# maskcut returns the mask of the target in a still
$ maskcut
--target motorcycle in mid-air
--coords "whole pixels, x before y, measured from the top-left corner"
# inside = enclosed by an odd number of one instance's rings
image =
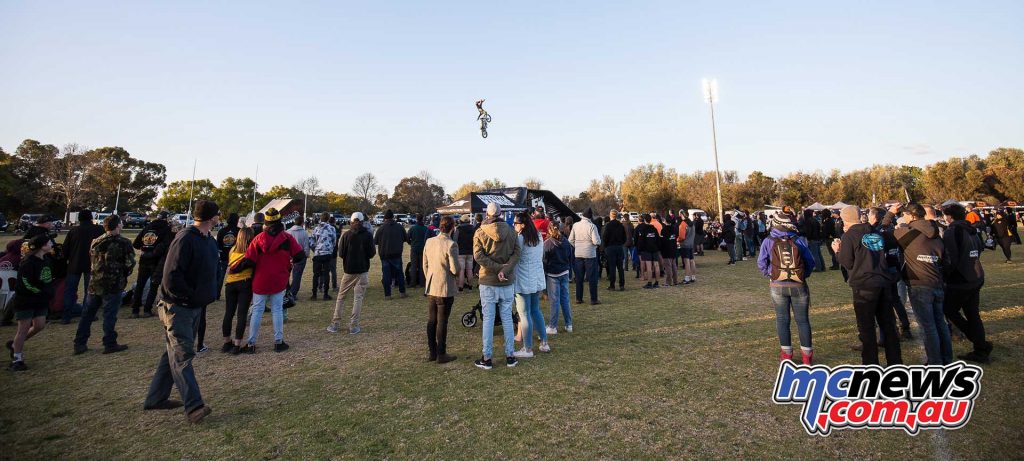
[[[481,99],[476,102],[476,106],[478,110],[479,114],[477,120],[480,121],[480,129],[482,138],[487,138],[488,136],[487,127],[492,119],[488,112],[482,108],[482,105],[485,100]]]

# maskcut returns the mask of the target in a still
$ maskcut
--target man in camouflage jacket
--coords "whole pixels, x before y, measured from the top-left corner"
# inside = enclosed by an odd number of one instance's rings
[[[82,354],[88,350],[86,345],[90,335],[93,319],[102,305],[103,309],[103,335],[104,354],[120,352],[127,349],[126,345],[118,344],[115,328],[118,310],[122,302],[127,281],[135,265],[135,252],[131,241],[121,236],[122,222],[116,214],[105,218],[103,225],[106,233],[91,242],[90,251],[92,277],[88,290],[90,296],[87,306],[80,320],[74,343],[74,355]]]

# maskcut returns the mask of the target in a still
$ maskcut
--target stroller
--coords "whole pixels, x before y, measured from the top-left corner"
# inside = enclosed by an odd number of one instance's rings
[[[461,321],[463,326],[467,328],[472,328],[477,325],[478,317],[482,320],[483,319],[482,310],[482,304],[478,301],[474,307],[463,315]],[[518,329],[518,325],[520,320],[517,312],[513,309],[512,316],[513,323],[515,329]],[[501,326],[502,324],[500,315],[495,315],[494,326]]]

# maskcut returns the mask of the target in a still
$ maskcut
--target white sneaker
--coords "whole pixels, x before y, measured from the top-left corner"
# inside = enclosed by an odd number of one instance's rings
[[[326,330],[327,332],[332,333],[337,333],[338,331],[338,327],[337,325],[332,323],[332,324],[327,327]]]
[[[572,325],[568,325],[565,327],[565,331],[569,333],[572,333],[573,331],[573,327]]]
[[[542,352],[547,353],[551,351],[551,350],[550,346],[546,343],[542,343],[539,347],[539,350]]]
[[[517,358],[530,358],[534,357],[534,353],[530,351],[528,351],[525,347],[515,352],[514,351],[513,356]]]
[[[549,335],[555,335],[558,333],[557,328],[550,327],[546,327],[546,334]]]

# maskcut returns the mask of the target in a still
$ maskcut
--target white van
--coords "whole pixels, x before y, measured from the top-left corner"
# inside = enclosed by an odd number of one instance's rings
[[[699,215],[703,221],[708,222],[708,217],[707,213],[703,210],[699,209],[688,209],[687,212],[688,216],[691,221],[695,219]]]
[[[630,222],[637,223],[640,221],[640,215],[639,213],[634,211],[635,212],[630,212],[626,213]]]

